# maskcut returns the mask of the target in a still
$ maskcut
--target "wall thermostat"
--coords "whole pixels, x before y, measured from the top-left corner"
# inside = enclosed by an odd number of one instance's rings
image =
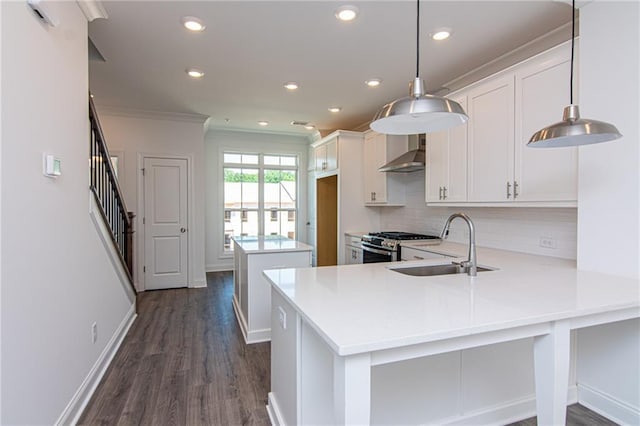
[[[45,154],[43,157],[43,172],[45,176],[49,177],[56,178],[61,175],[61,161],[59,158],[55,158],[53,155],[49,155]]]

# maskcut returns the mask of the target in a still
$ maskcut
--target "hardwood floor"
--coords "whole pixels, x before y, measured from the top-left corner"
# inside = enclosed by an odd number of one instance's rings
[[[145,292],[140,295],[138,316],[79,421],[79,425],[270,425],[265,406],[270,384],[270,343],[245,345],[235,319],[231,302],[233,291],[232,273],[228,272],[207,274],[208,289],[181,289]],[[612,425],[616,424],[581,406],[576,404],[568,408],[567,424],[572,426],[585,425]],[[514,426],[534,426],[537,421],[533,418],[512,424]]]
[[[265,404],[270,385],[270,343],[245,345],[234,316],[231,301],[233,288],[231,272],[208,274],[208,289],[181,289],[145,292],[139,296],[139,314],[81,418],[79,424],[129,425],[136,424],[172,425],[269,425]]]

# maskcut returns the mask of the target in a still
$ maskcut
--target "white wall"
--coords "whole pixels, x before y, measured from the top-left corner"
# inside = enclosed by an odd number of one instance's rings
[[[137,213],[135,224],[136,232],[135,236],[136,272],[133,277],[139,290],[144,290],[142,269],[144,256],[144,227],[141,214],[137,214],[142,207],[143,195],[141,168],[141,159],[143,155],[176,156],[189,158],[191,189],[189,196],[189,212],[190,218],[189,233],[189,287],[206,287],[205,266],[205,204],[204,195],[205,191],[204,128],[205,116],[177,114],[151,113],[139,111],[116,110],[99,106],[99,99],[95,99],[101,124],[109,150],[122,152],[124,163],[119,179],[125,197],[128,210]]]
[[[131,311],[130,294],[117,277],[89,215],[89,146],[87,48],[87,21],[75,2],[53,2],[47,3],[61,24],[55,28],[42,25],[25,2],[6,2],[1,2],[2,66],[1,96],[2,106],[1,220],[2,270],[1,307],[2,329],[2,411],[1,424],[52,424],[56,422],[99,360],[108,343]],[[62,176],[55,180],[42,176],[42,153],[54,154],[62,160]],[[98,340],[94,345],[91,340],[91,324],[95,321],[98,327]]]
[[[571,259],[576,259],[576,208],[535,208],[431,207],[425,205],[425,194],[424,171],[406,174],[404,178],[406,185],[406,203],[404,207],[392,208],[388,207],[378,208],[381,213],[381,230],[396,230],[439,235],[447,218],[453,213],[461,211],[468,214],[472,219],[476,228],[476,239],[479,246]],[[449,241],[468,243],[468,230],[464,221],[453,221],[451,227]],[[553,237],[557,245],[556,249],[542,248],[539,243],[541,237]]]
[[[210,130],[205,137],[206,191],[205,196],[206,250],[206,258],[205,262],[207,271],[233,270],[233,258],[224,254],[223,245],[224,238],[222,214],[223,191],[222,168],[222,160],[221,153],[227,150],[232,151],[298,155],[299,159],[298,188],[298,228],[297,235],[304,236],[306,232],[305,224],[308,220],[307,209],[307,153],[309,141],[306,137],[236,131]]]
[[[581,114],[585,117],[614,123],[624,136],[619,140],[580,148],[578,223],[578,268],[636,278],[640,278],[640,154],[639,143],[640,47],[639,18],[640,8],[638,2],[593,1],[580,9],[580,102]],[[578,336],[578,373],[579,397],[584,404],[603,412],[623,423],[640,424],[640,322],[635,320],[618,324],[581,330]]]

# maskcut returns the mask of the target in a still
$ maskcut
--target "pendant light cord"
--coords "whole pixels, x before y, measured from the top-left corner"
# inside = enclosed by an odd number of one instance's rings
[[[575,33],[575,12],[576,14],[575,5],[575,0],[572,0],[572,24],[571,59],[570,82],[570,104],[573,105],[573,89],[574,67],[574,55]]]
[[[416,33],[416,46],[417,50],[416,61],[416,78],[419,78],[419,74],[420,54],[420,0],[417,0],[417,10]]]

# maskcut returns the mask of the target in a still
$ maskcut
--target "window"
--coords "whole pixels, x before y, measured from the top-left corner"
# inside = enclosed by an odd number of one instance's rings
[[[293,155],[279,155],[224,152],[224,179],[224,250],[232,250],[230,237],[234,235],[281,235],[296,239],[298,158]]]

